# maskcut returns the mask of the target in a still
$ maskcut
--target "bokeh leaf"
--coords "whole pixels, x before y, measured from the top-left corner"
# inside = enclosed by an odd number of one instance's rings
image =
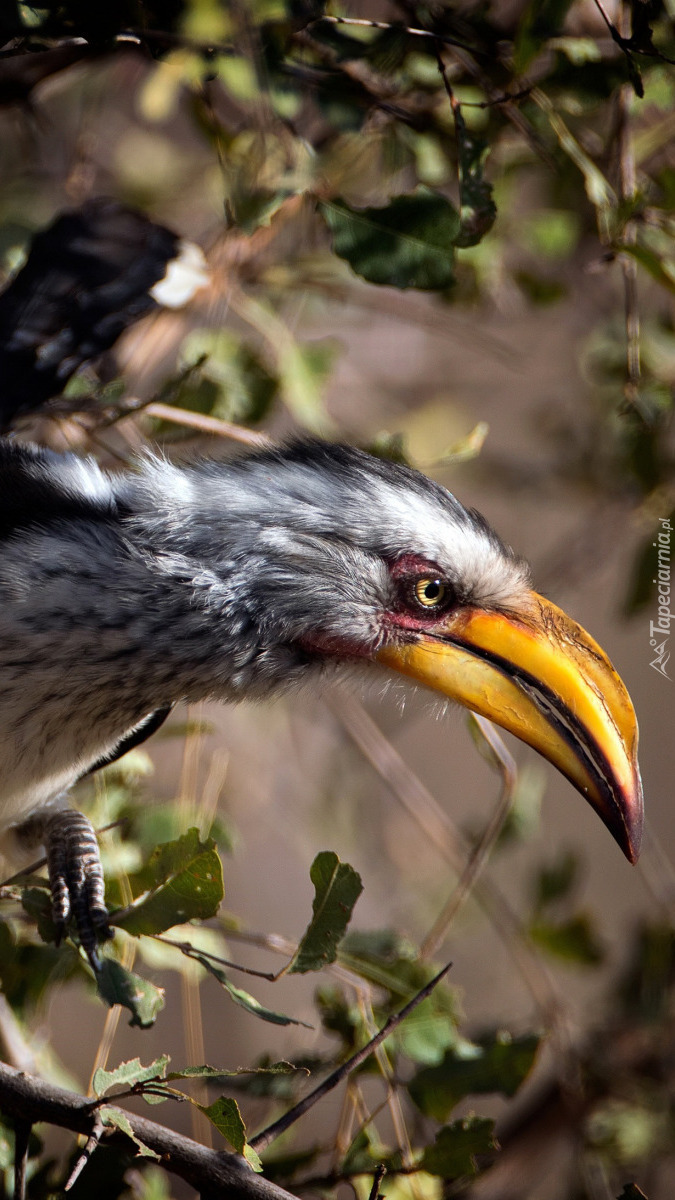
[[[426,1148],[419,1164],[419,1168],[447,1180],[451,1180],[463,1176],[471,1176],[477,1173],[476,1155],[489,1154],[497,1149],[498,1145],[494,1137],[494,1121],[487,1119],[469,1116],[439,1130],[433,1145]]]
[[[537,921],[529,927],[529,935],[538,947],[554,957],[579,965],[594,966],[603,961],[604,951],[593,926],[592,920],[588,914],[580,913],[560,923]]]
[[[532,1067],[540,1040],[534,1033],[513,1039],[503,1031],[482,1039],[473,1047],[466,1044],[457,1050],[448,1050],[441,1065],[423,1068],[412,1079],[408,1087],[411,1097],[422,1112],[444,1122],[458,1102],[466,1096],[487,1093],[499,1093],[508,1096],[514,1095]]]
[[[454,283],[454,264],[453,247],[460,230],[460,217],[451,202],[443,196],[421,186],[414,194],[398,196],[386,207],[354,209],[340,199],[322,203],[320,210],[332,234],[334,252],[346,260],[356,273],[371,283],[404,289],[445,290]]]

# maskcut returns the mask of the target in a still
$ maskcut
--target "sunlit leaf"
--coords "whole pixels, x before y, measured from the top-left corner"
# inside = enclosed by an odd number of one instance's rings
[[[247,1144],[245,1125],[236,1101],[229,1097],[221,1097],[208,1106],[198,1106],[204,1114],[234,1149],[238,1153],[244,1156],[253,1170],[258,1172],[262,1171],[262,1165],[256,1152]]]
[[[112,1086],[120,1086],[128,1088],[151,1079],[163,1079],[166,1075],[166,1068],[169,1061],[169,1055],[163,1055],[144,1068],[141,1063],[139,1058],[125,1061],[110,1072],[100,1067],[95,1071],[92,1083],[94,1093],[96,1097],[102,1097]]]
[[[267,414],[278,390],[278,381],[255,349],[229,331],[199,328],[193,331],[187,336],[181,348],[181,364],[185,369],[191,365],[197,368],[197,378],[189,377],[171,398],[172,405],[206,413],[218,418],[239,423],[256,423]]]
[[[101,1121],[104,1126],[118,1129],[126,1134],[134,1143],[140,1156],[159,1159],[159,1155],[144,1143],[134,1132],[128,1117],[123,1111],[106,1104],[98,1110]]]
[[[319,970],[328,963],[335,961],[338,945],[346,930],[355,904],[363,889],[360,877],[350,865],[341,862],[335,853],[326,851],[317,855],[310,870],[310,877],[315,889],[312,918],[302,938],[289,969],[292,974]]]
[[[148,893],[129,909],[111,915],[111,923],[135,935],[160,933],[171,927],[193,919],[206,919],[216,914],[224,893],[221,862],[212,839],[202,843],[195,828],[180,838],[157,848],[144,868],[130,879],[133,894],[137,896],[147,887]]]

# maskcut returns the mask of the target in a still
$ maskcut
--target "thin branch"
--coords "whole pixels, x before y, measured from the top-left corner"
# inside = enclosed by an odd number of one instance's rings
[[[369,1198],[369,1200],[380,1200],[380,1194],[379,1192],[380,1186],[384,1177],[387,1172],[387,1168],[384,1164],[380,1164],[376,1169],[373,1178],[373,1182]]]
[[[448,964],[397,1013],[390,1016],[378,1033],[364,1046],[332,1073],[315,1089],[274,1123],[249,1140],[249,1144],[258,1152],[262,1151],[328,1093],[341,1083],[348,1075],[361,1065],[421,1002],[427,998],[450,969],[452,964]]]
[[[243,966],[225,958],[204,950],[199,949],[188,942],[175,940],[160,934],[147,935],[160,942],[178,949],[187,957],[195,959],[205,958],[210,961],[237,971],[272,982],[277,980],[279,973],[261,971]]]
[[[91,1133],[80,1155],[77,1160],[65,1185],[63,1190],[66,1192],[72,1188],[99,1143],[104,1132],[105,1127],[98,1113],[95,1117]]]
[[[200,432],[233,439],[256,448],[267,448],[273,445],[272,439],[263,434],[236,424],[193,411],[181,409],[158,402],[153,402],[142,408],[146,415],[195,429]]]
[[[389,22],[329,15],[324,15],[306,25],[306,30],[322,22],[340,25],[403,33],[409,36],[435,40],[446,44],[464,49],[471,53],[481,53],[479,48],[471,46],[470,44],[446,34],[438,33],[425,29],[404,25],[395,25]]]
[[[228,1200],[292,1200],[290,1193],[251,1170],[243,1158],[231,1152],[209,1150],[189,1138],[150,1120],[124,1110],[134,1135],[159,1156],[165,1169],[184,1179],[196,1190],[214,1196],[227,1195]],[[42,1122],[88,1135],[92,1133],[92,1116],[97,1104],[82,1096],[0,1063],[0,1110],[15,1120],[31,1123]],[[118,1131],[106,1129],[103,1142],[129,1147],[129,1139]]]

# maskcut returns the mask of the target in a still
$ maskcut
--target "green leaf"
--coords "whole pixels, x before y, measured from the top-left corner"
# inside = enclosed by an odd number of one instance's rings
[[[400,289],[445,290],[454,283],[454,245],[460,230],[460,218],[450,200],[422,186],[415,193],[397,197],[387,207],[355,209],[338,199],[320,204],[320,210],[332,234],[334,252],[346,260],[356,273],[371,283],[396,287]]]
[[[461,1176],[475,1175],[478,1169],[475,1159],[475,1155],[491,1153],[497,1149],[498,1145],[494,1137],[494,1121],[487,1119],[469,1116],[439,1130],[434,1145],[426,1148],[419,1164],[419,1168],[447,1180],[455,1179]]]
[[[99,995],[110,1007],[119,1004],[129,1009],[132,1015],[129,1025],[147,1029],[151,1026],[164,1006],[164,991],[125,968],[116,960],[107,958],[102,960],[101,969],[97,972],[96,979]]]
[[[540,921],[533,923],[529,930],[529,934],[535,944],[553,956],[569,962],[591,966],[599,964],[604,959],[604,950],[594,930],[590,917],[586,914],[579,914],[566,921],[558,924]]]
[[[326,435],[330,430],[329,421],[323,406],[323,389],[332,368],[336,353],[336,344],[328,340],[310,342],[302,345],[289,338],[279,353],[278,365],[285,404],[297,420],[314,432]]]
[[[99,1114],[102,1124],[107,1127],[117,1128],[126,1134],[134,1143],[140,1156],[155,1159],[162,1157],[154,1151],[139,1139],[133,1130],[127,1115],[121,1110],[105,1104],[99,1110]]]
[[[538,255],[551,260],[570,259],[578,243],[581,227],[581,223],[578,214],[566,209],[549,209],[527,215],[519,230],[519,239],[523,245]]]
[[[546,48],[545,43],[548,38],[557,34],[561,29],[572,0],[530,0],[521,18],[514,43],[513,60],[513,70],[516,75],[521,75],[537,55]]]
[[[370,1126],[360,1130],[354,1138],[345,1155],[342,1165],[342,1170],[345,1175],[353,1175],[357,1173],[371,1173],[375,1165],[383,1160],[385,1150],[375,1131]]]
[[[131,908],[111,915],[111,923],[134,935],[161,933],[168,928],[192,919],[206,919],[215,915],[224,895],[222,865],[212,838],[202,844],[195,828],[182,837],[157,849],[142,872],[130,880],[133,894],[138,894],[139,884],[150,888],[149,893]]]
[[[554,903],[569,896],[579,877],[579,860],[571,850],[561,851],[553,864],[544,866],[538,871],[535,881],[534,906],[537,913]]]
[[[100,1099],[112,1086],[121,1086],[128,1088],[151,1079],[166,1079],[166,1068],[170,1060],[168,1055],[163,1055],[147,1066],[142,1066],[139,1057],[122,1063],[112,1071],[107,1071],[101,1068],[97,1069],[93,1078],[93,1088],[95,1096]]]
[[[309,1026],[304,1022],[266,1008],[250,994],[232,983],[221,967],[206,956],[201,954],[197,951],[191,950],[186,956],[201,964],[224,988],[234,1002],[253,1015],[267,1022],[280,1025],[287,1025],[292,1024]]]
[[[146,891],[159,886],[188,868],[195,858],[213,848],[213,842],[209,839],[205,842],[200,841],[198,830],[193,827],[176,839],[157,846],[142,869],[128,878],[134,898]]]
[[[50,893],[44,888],[24,888],[21,894],[21,903],[24,910],[35,922],[41,939],[46,943],[55,943],[57,938],[57,930],[53,919],[52,904]]]
[[[356,901],[364,888],[359,875],[350,865],[341,862],[336,853],[327,851],[317,854],[310,870],[310,877],[315,889],[312,918],[303,936],[289,969],[290,973],[302,973],[318,970],[328,963],[334,962],[337,955],[337,947],[347,928]]]
[[[466,1096],[477,1094],[498,1093],[513,1096],[532,1067],[540,1039],[535,1034],[513,1039],[505,1032],[483,1039],[474,1046],[465,1044],[460,1051],[448,1050],[441,1065],[424,1068],[415,1075],[408,1086],[411,1097],[422,1112],[443,1122],[458,1102]]]
[[[196,380],[189,376],[169,401],[176,406],[207,413],[218,418],[239,423],[254,423],[261,420],[269,410],[278,389],[278,381],[269,371],[259,355],[248,343],[242,341],[229,331],[199,328],[187,336],[181,348],[181,364],[196,367]]]
[[[209,1106],[197,1105],[211,1123],[215,1126],[236,1152],[244,1156],[254,1171],[262,1172],[262,1164],[256,1152],[247,1144],[245,1125],[236,1101],[229,1097],[221,1097]]]
[[[357,1003],[349,1003],[342,989],[333,984],[317,988],[315,1000],[322,1024],[326,1030],[340,1037],[344,1043],[345,1049],[351,1051],[369,1039],[362,1012]]]

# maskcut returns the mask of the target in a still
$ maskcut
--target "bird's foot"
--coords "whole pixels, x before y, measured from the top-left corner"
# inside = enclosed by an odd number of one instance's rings
[[[101,970],[97,944],[113,936],[104,899],[104,880],[97,838],[91,822],[81,813],[69,810],[56,812],[48,821],[44,834],[52,898],[52,912],[57,931],[57,945],[63,937],[70,919],[74,919],[80,942],[95,972]]]

